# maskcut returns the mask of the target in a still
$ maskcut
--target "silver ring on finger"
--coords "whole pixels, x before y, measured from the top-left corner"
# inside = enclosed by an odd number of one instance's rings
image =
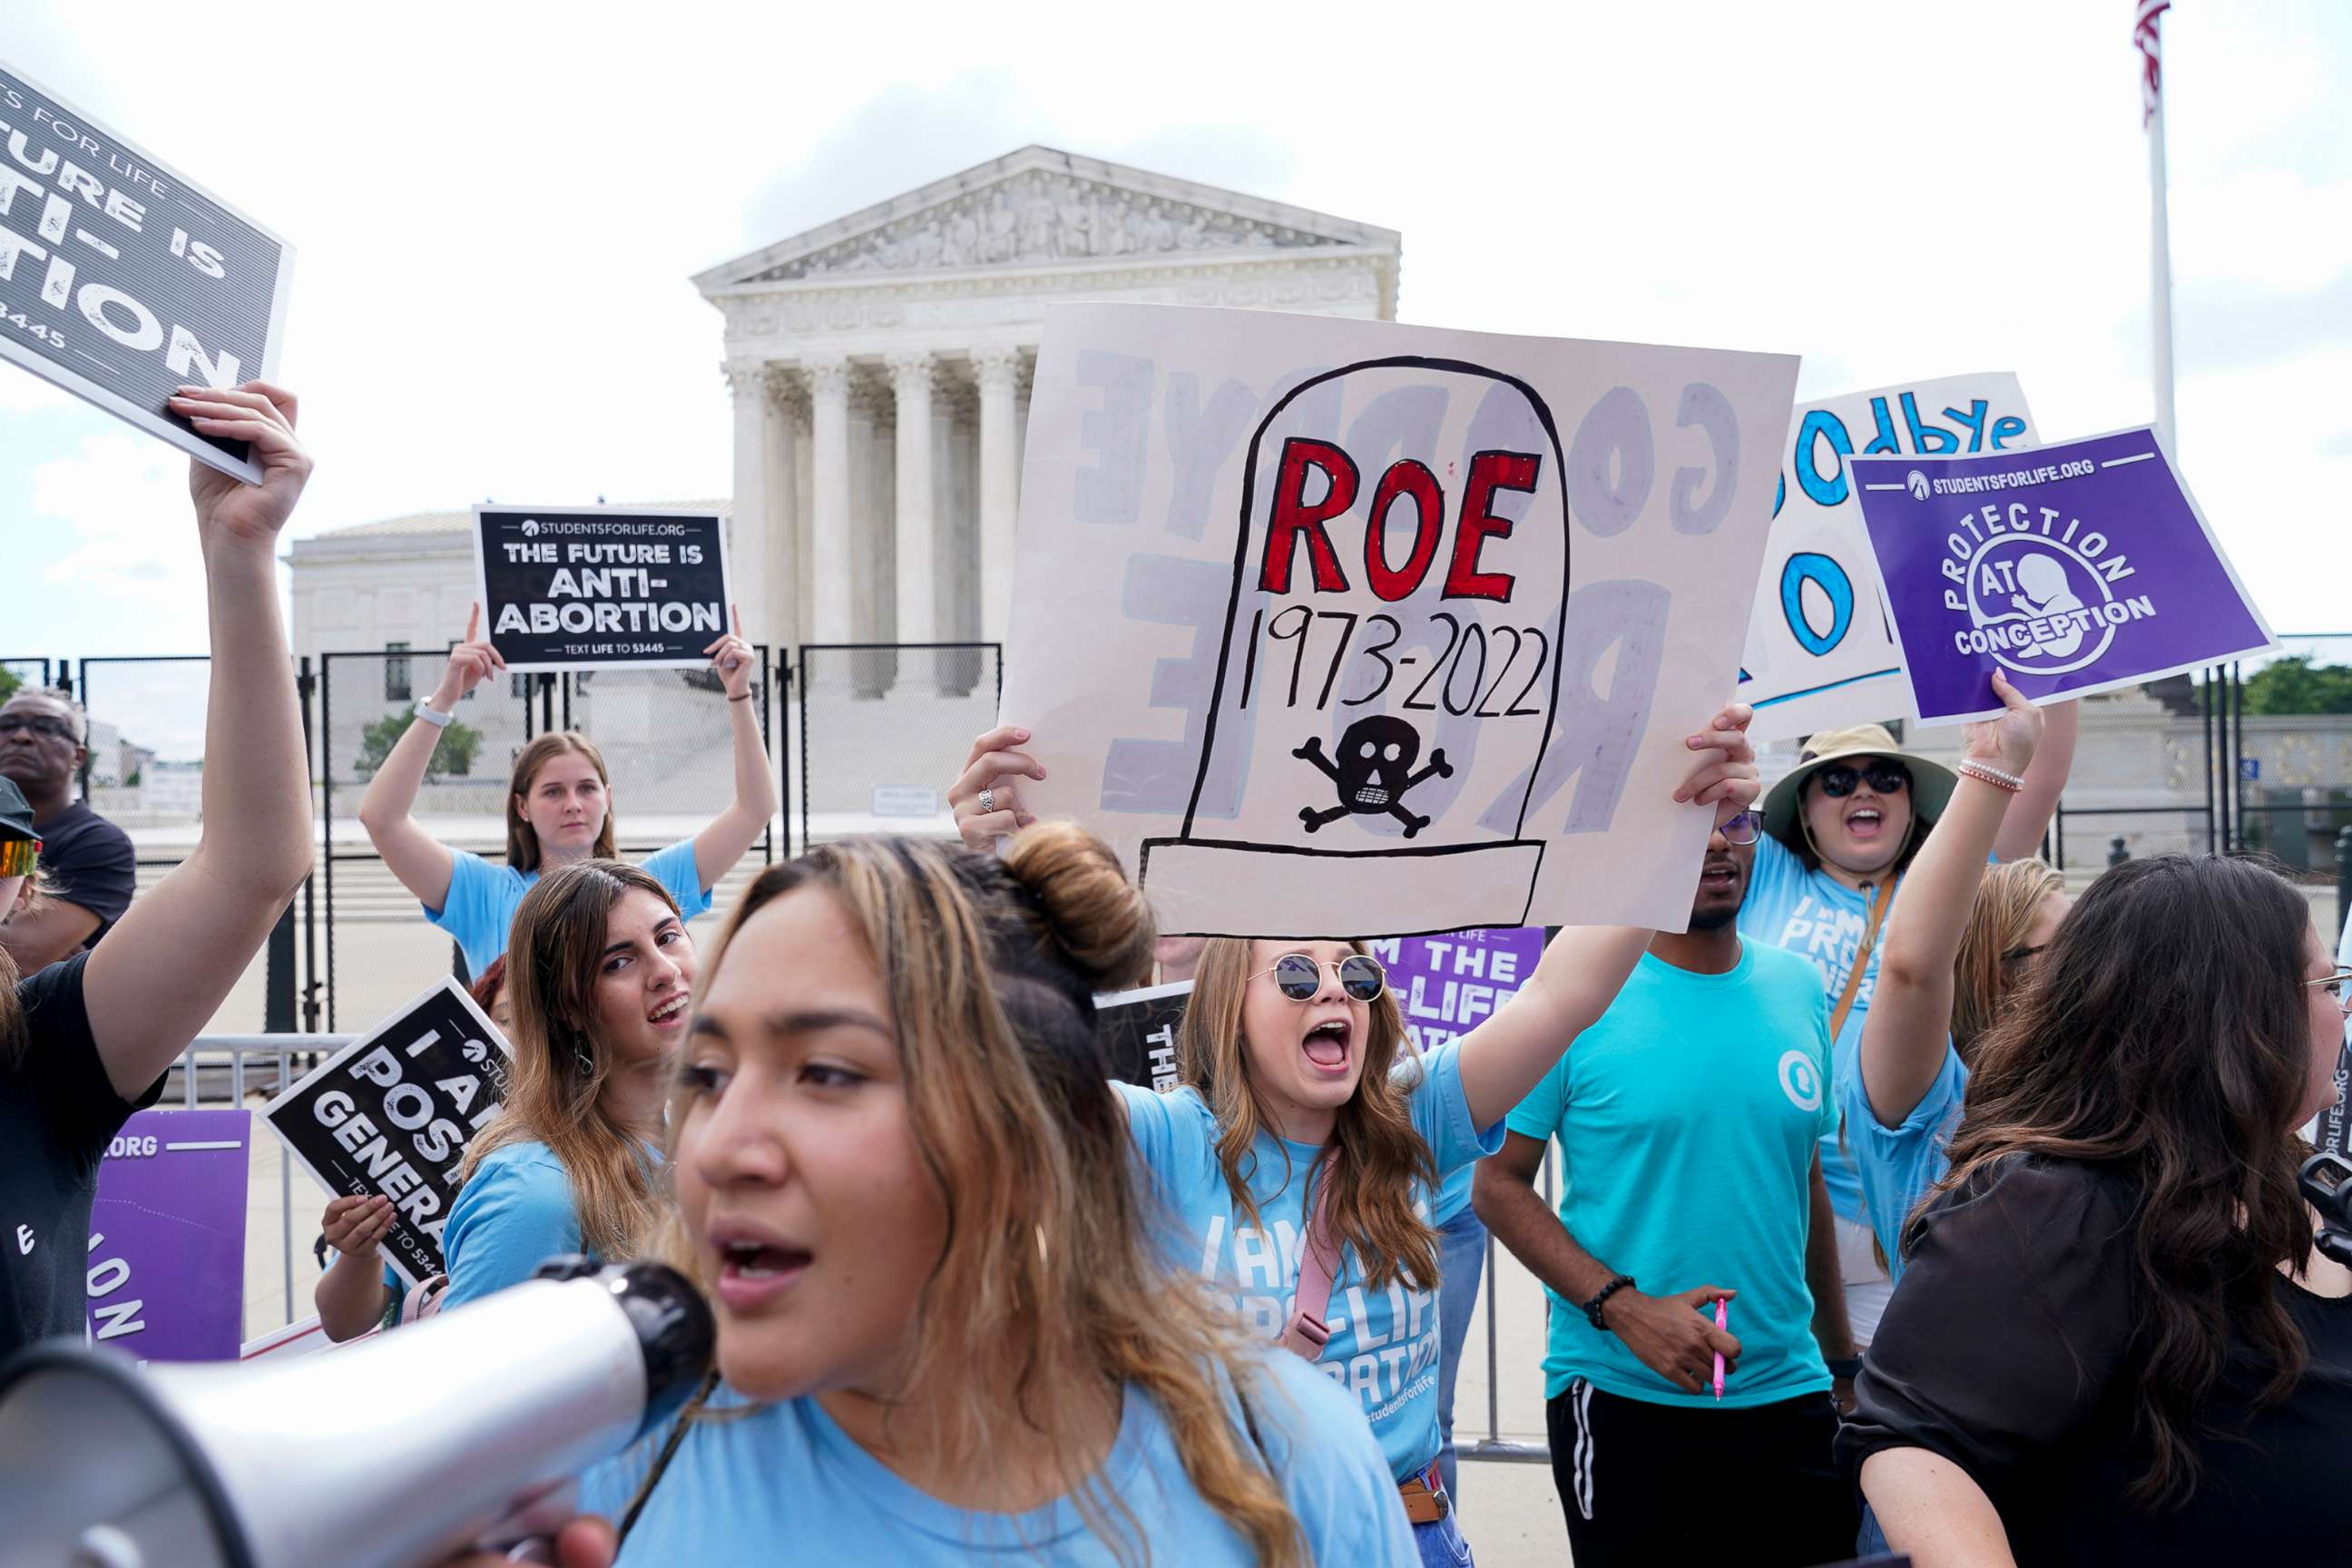
[[[979,793],[976,803],[979,810],[982,814],[992,813],[995,809],[995,793],[992,787],[984,787]]]

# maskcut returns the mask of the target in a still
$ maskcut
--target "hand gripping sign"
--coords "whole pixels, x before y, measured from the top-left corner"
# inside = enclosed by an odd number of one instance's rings
[[[1931,725],[1989,717],[2001,710],[1990,681],[1996,666],[2028,697],[2039,700],[2089,694],[2252,654],[2273,646],[2267,627],[2150,428],[2141,427],[2008,455],[1948,459],[1855,458],[1850,464],[1904,658],[1916,717]]]
[[[1047,777],[1017,786],[1032,812],[1076,816],[1117,847],[1169,931],[1296,938],[1617,919],[1680,929],[1708,816],[1671,803],[1690,755],[1681,743],[1731,694],[1795,367],[1785,356],[1492,336],[1266,312],[1089,305],[1049,310],[1032,408],[1003,711],[1029,731]]]

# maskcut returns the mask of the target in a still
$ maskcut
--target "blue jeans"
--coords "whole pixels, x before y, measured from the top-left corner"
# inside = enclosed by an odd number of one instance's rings
[[[1445,1518],[1435,1522],[1412,1526],[1422,1568],[1475,1568],[1470,1548],[1459,1531],[1456,1515],[1450,1511]]]
[[[1458,1498],[1454,1436],[1455,1388],[1461,1359],[1471,1325],[1486,1259],[1488,1232],[1472,1208],[1466,1205],[1439,1228],[1441,1360],[1439,1394],[1442,1447],[1437,1459],[1449,1498]]]

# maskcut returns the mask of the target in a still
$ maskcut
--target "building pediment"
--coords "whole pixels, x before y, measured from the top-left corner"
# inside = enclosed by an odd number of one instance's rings
[[[965,273],[976,270],[1200,260],[1230,262],[1255,252],[1269,257],[1315,252],[1394,257],[1401,238],[1395,231],[1042,147],[1028,147],[710,269],[694,279],[705,295],[819,282],[834,287],[913,275]]]

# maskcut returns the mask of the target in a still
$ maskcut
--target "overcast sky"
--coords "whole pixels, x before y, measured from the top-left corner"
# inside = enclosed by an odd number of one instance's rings
[[[298,391],[319,468],[293,532],[500,498],[647,500],[725,494],[732,480],[719,320],[688,282],[693,272],[1033,141],[1401,229],[1402,319],[1438,326],[1801,352],[1801,396],[1968,370],[2015,369],[2046,439],[2148,421],[2148,172],[2127,1],[1694,5],[1016,6],[412,4],[402,7],[10,0],[0,58],[287,237],[299,248],[281,379]],[[2352,150],[2340,98],[2352,67],[2352,8],[2333,0],[2182,0],[2165,22],[2180,456],[2189,481],[2274,627],[2349,630],[2346,494],[2352,478]],[[200,652],[204,627],[182,458],[9,366],[0,365],[0,526],[11,589],[5,655]]]

